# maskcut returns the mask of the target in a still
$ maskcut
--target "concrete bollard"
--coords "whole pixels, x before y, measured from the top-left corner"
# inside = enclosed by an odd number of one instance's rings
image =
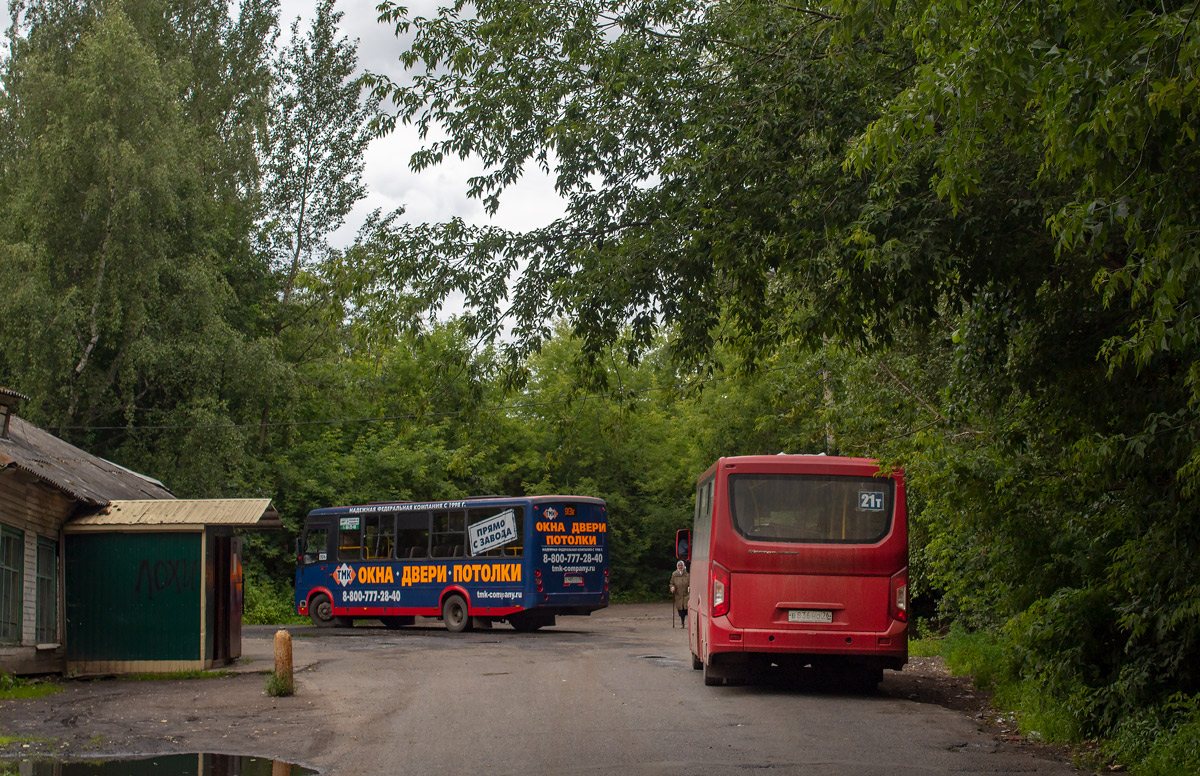
[[[291,695],[294,691],[292,644],[290,633],[281,629],[275,634],[274,641],[275,675],[277,687],[284,691],[284,694]]]

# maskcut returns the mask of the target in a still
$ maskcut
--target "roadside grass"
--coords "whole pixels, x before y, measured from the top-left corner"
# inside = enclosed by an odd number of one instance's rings
[[[28,736],[9,736],[0,734],[0,747],[5,747],[15,744],[51,743],[55,740],[47,738]]]
[[[294,680],[284,678],[273,672],[267,675],[265,690],[267,694],[272,697],[289,697],[295,694]]]
[[[941,655],[941,646],[939,638],[931,637],[924,638],[910,639],[908,643],[908,654],[912,657],[931,657]]]
[[[120,681],[143,681],[166,680],[188,680],[222,678],[236,675],[236,672],[227,670],[219,671],[189,670],[187,671],[180,671],[156,673],[151,672],[121,675],[115,677]]]
[[[21,677],[17,677],[5,672],[0,672],[0,699],[25,699],[42,697],[62,691],[62,686],[51,681],[29,680]]]
[[[1054,693],[1040,680],[1021,676],[1013,651],[1001,636],[986,632],[969,633],[953,627],[944,637],[910,640],[910,655],[941,654],[953,675],[972,675],[976,688],[992,693],[992,703],[996,708],[1014,712],[1020,729],[1030,740],[1062,743],[1074,746],[1077,760],[1096,770],[1124,771],[1137,776],[1196,776],[1200,771],[1200,695],[1177,694],[1167,703],[1129,715],[1100,738],[1090,734],[1083,728],[1087,698],[1085,688],[1078,688],[1065,698]]]
[[[1111,739],[1101,744],[1106,757],[1129,767],[1129,771],[1140,776],[1193,776],[1200,772],[1200,695],[1188,696],[1180,692],[1163,705],[1122,721]]]

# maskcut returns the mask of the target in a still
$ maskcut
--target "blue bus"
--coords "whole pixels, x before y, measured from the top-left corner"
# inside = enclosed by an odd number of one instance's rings
[[[555,624],[557,615],[585,615],[609,605],[607,507],[602,499],[576,496],[537,496],[520,498],[484,497],[454,501],[386,503],[316,509],[310,512],[298,543],[295,594],[296,609],[319,627],[352,625],[355,618],[377,618],[390,628],[413,624],[416,615],[439,617],[453,633],[503,620],[521,632]]]

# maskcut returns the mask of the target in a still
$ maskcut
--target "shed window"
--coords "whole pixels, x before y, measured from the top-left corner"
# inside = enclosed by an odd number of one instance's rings
[[[38,643],[53,643],[57,641],[57,558],[58,542],[39,536],[37,543],[36,616],[36,639]]]
[[[0,642],[21,642],[22,607],[22,578],[23,572],[24,538],[23,532],[6,526],[0,526]]]

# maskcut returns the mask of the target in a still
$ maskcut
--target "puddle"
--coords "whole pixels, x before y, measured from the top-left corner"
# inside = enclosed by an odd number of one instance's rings
[[[243,756],[202,753],[165,755],[129,759],[95,760],[84,762],[24,761],[16,765],[15,773],[21,776],[257,776],[299,776],[318,773],[313,770],[289,763],[263,758]],[[11,763],[4,773],[13,773]]]

